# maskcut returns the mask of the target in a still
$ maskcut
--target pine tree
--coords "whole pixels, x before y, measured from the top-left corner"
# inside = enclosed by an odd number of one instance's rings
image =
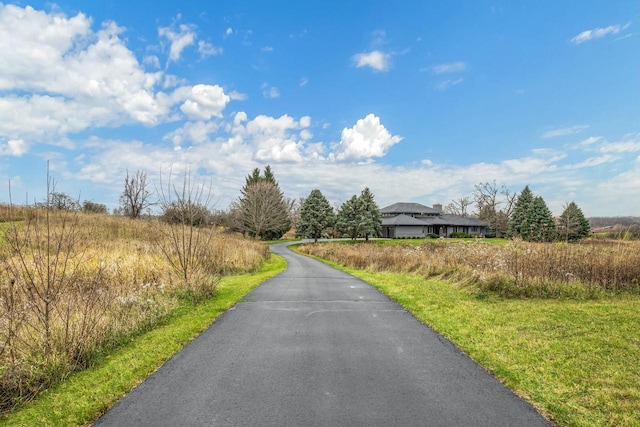
[[[559,236],[562,240],[569,241],[575,241],[588,236],[590,232],[590,226],[588,221],[579,207],[573,202],[565,205],[565,209],[557,221],[557,227]]]
[[[296,233],[297,236],[303,238],[313,238],[315,242],[321,237],[324,230],[329,227],[333,226],[335,222],[335,216],[332,208],[327,200],[318,189],[314,189],[305,200],[301,208],[300,219]]]
[[[361,213],[360,200],[355,194],[352,198],[343,203],[339,209],[336,220],[336,227],[338,231],[345,234],[354,240],[362,233],[360,222]]]
[[[557,236],[556,229],[556,225],[551,212],[543,198],[538,196],[533,199],[533,201],[526,214],[525,220],[522,226],[521,234],[526,240],[542,242],[549,242],[555,240]]]
[[[508,224],[508,237],[521,237],[528,241],[529,229],[523,229],[523,225],[527,217],[527,213],[530,208],[534,198],[533,194],[527,185],[520,193],[515,203],[514,209]]]
[[[360,195],[360,214],[361,216],[360,221],[361,231],[368,242],[369,236],[378,237],[381,235],[381,228],[382,226],[380,210],[374,200],[374,197],[367,186]]]

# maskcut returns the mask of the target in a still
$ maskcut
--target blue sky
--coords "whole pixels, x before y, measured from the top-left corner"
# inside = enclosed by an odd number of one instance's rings
[[[559,216],[565,203],[575,201],[587,216],[640,215],[640,5],[636,0],[603,2],[565,1],[514,2],[498,1],[202,1],[174,2],[72,1],[0,3],[0,181],[0,200],[9,200],[9,184],[14,202],[41,200],[45,193],[47,160],[58,191],[116,208],[126,172],[146,171],[153,186],[159,185],[159,178],[189,170],[211,183],[216,209],[225,209],[236,198],[250,170],[270,164],[286,195],[298,199],[317,187],[336,206],[369,186],[381,207],[400,201],[445,204],[473,193],[475,183],[492,181],[518,192],[526,185],[546,200],[553,213]]]

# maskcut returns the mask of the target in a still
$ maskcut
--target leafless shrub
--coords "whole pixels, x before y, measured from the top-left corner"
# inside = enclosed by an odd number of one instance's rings
[[[0,211],[0,353],[0,412],[7,410],[72,372],[90,365],[97,354],[106,348],[118,345],[122,339],[149,328],[165,317],[187,297],[193,302],[210,295],[221,274],[256,270],[269,253],[268,247],[232,234],[220,234],[209,228],[184,228],[157,221],[152,223],[120,217],[14,206],[10,203]],[[186,261],[188,280],[175,272],[181,261],[174,265],[167,263],[167,254],[160,247],[182,250],[182,243],[192,245],[190,255],[199,256],[200,264]]]
[[[219,280],[217,267],[209,255],[209,249],[215,234],[215,228],[209,224],[203,218],[203,212],[208,212],[211,199],[211,193],[210,186],[193,181],[189,171],[185,171],[181,187],[175,187],[170,173],[166,188],[161,187],[159,204],[163,212],[163,217],[172,219],[168,222],[168,227],[157,227],[163,238],[157,240],[159,248],[172,268],[190,291],[189,295],[196,295],[207,296],[212,294]]]

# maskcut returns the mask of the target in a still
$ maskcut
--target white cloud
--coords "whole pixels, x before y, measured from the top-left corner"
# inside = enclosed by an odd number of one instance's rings
[[[352,128],[343,128],[340,143],[336,146],[335,159],[339,161],[353,161],[368,160],[374,157],[383,157],[391,147],[401,141],[403,137],[397,136],[392,136],[388,131],[381,123],[379,118],[373,114],[369,114],[363,119],[359,119]]]
[[[0,155],[7,155],[11,156],[20,157],[28,152],[29,146],[24,140],[20,139],[12,139],[14,140],[9,140],[5,143],[0,142]]]
[[[541,136],[546,139],[564,136],[576,134],[588,128],[588,125],[573,125],[573,126],[555,129],[550,130],[546,131]]]
[[[640,152],[640,135],[636,135],[628,140],[617,142],[606,142],[602,144],[599,148],[600,151],[604,153],[631,153]]]
[[[263,115],[259,115],[254,119],[248,122],[244,129],[247,142],[255,146],[255,158],[260,161],[301,162],[304,160],[303,152],[305,145],[303,138],[298,139],[299,135],[296,130],[307,128],[310,124],[310,118],[306,116],[297,121],[290,116],[286,115],[276,118]]]
[[[598,202],[601,210],[607,207],[612,208],[616,215],[638,215],[638,200],[640,200],[640,156],[637,156],[631,168],[611,178],[597,184],[594,189],[593,193],[599,195]]]
[[[352,58],[357,68],[364,67],[370,67],[377,71],[388,71],[390,68],[390,55],[382,52],[378,50],[376,50],[366,53],[359,53],[353,56]]]
[[[626,29],[630,25],[628,24],[622,27],[619,25],[613,25],[603,28],[598,27],[593,29],[583,31],[570,40],[575,44],[580,44],[592,40],[601,38],[611,34],[618,34],[622,30]]]
[[[464,80],[463,78],[460,78],[456,79],[448,79],[443,81],[434,86],[435,89],[440,91],[444,91],[450,88],[463,82]]]
[[[219,55],[223,53],[223,48],[219,47],[215,47],[215,46],[207,42],[200,40],[198,43],[198,51],[203,59],[207,57]]]
[[[231,100],[236,100],[240,101],[245,100],[247,99],[247,95],[234,90],[230,92],[229,92],[228,96],[229,96]]]
[[[177,91],[178,96],[183,95],[185,100],[180,108],[189,118],[199,120],[209,120],[213,117],[222,117],[222,112],[229,101],[230,97],[226,95],[221,87],[217,85],[209,85],[199,84],[189,88],[183,88]]]
[[[447,63],[441,64],[431,67],[431,69],[434,74],[453,73],[461,72],[465,70],[468,65],[464,62],[460,61],[460,62]]]
[[[274,86],[269,86],[268,82],[261,85],[263,97],[267,99],[274,99],[280,97],[280,93],[278,88]]]
[[[568,169],[577,169],[593,167],[608,163],[612,163],[619,160],[619,156],[611,155],[606,153],[605,155],[594,157],[589,158],[582,162],[577,163],[569,166]]]
[[[232,28],[230,27],[228,27],[225,32],[225,36],[229,36],[233,34],[234,32]]]
[[[588,148],[592,146],[603,139],[602,137],[597,137],[591,136],[581,141],[578,145],[580,147],[584,148]]]
[[[187,122],[181,127],[172,132],[168,133],[164,138],[171,141],[176,147],[180,147],[186,143],[190,142],[196,144],[201,144],[210,142],[210,136],[218,130],[218,124],[211,121],[199,121],[195,122]]]
[[[170,42],[169,55],[169,62],[175,62],[179,60],[183,51],[185,48],[194,44],[196,39],[195,27],[193,25],[183,24],[179,24],[175,30],[173,27],[159,27],[158,32],[159,36],[166,38]]]
[[[30,7],[22,8],[12,5],[0,6],[0,90],[7,92],[0,100],[0,109],[5,117],[14,117],[11,121],[3,120],[0,124],[0,137],[28,139],[32,137],[47,134],[50,140],[70,132],[76,132],[92,126],[114,126],[124,123],[137,122],[149,125],[158,123],[169,111],[170,106],[162,93],[154,93],[154,87],[164,78],[161,72],[147,73],[130,50],[125,46],[121,37],[123,29],[111,22],[103,24],[100,30],[92,32],[90,19],[82,14],[70,17],[60,14],[37,11]]]

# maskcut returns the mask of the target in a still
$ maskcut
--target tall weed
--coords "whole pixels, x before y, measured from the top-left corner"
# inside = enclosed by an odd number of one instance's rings
[[[168,224],[102,215],[60,211],[29,207],[21,210],[25,215],[6,214],[0,233],[0,411],[8,410],[73,371],[89,366],[103,351],[158,323],[186,300],[191,303],[212,295],[218,276],[233,272],[254,271],[269,255],[268,246],[212,229],[196,230],[208,233],[208,239],[201,249],[202,263],[208,266],[188,281],[178,274],[161,249],[164,239],[171,235]]]
[[[482,242],[430,242],[419,246],[407,245],[335,244],[303,245],[298,247],[300,251],[350,267],[377,272],[383,271],[418,274],[430,277],[439,276],[477,287],[482,291],[491,291],[507,297],[537,297],[550,298],[559,297],[592,298],[607,292],[640,292],[640,241],[612,241],[590,240],[578,243],[534,243],[515,240],[504,246],[493,245]]]

